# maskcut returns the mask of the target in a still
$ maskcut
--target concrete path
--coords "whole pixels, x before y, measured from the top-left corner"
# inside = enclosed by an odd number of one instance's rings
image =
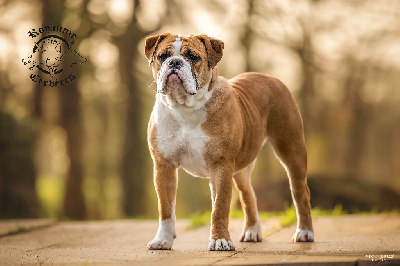
[[[119,265],[123,264],[134,265],[186,265],[281,264],[301,263],[312,264],[331,263],[345,265],[400,265],[400,215],[347,215],[349,216],[314,218],[314,224],[316,243],[291,243],[291,237],[295,230],[295,226],[279,229],[279,220],[272,218],[261,221],[265,239],[260,243],[241,243],[237,241],[243,221],[233,218],[230,223],[231,233],[237,251],[229,252],[207,252],[209,227],[205,226],[191,230],[187,230],[190,221],[177,221],[177,238],[171,251],[151,251],[146,249],[147,242],[153,238],[157,228],[158,221],[134,220],[102,221],[98,222],[66,222],[54,223],[48,220],[10,221],[0,222],[0,265],[29,264],[109,264]]]

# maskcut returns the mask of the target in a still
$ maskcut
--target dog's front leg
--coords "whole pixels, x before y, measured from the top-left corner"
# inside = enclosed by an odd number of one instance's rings
[[[148,243],[147,247],[152,250],[167,249],[171,249],[173,243],[173,239],[176,237],[175,228],[175,213],[176,193],[178,180],[177,173],[177,169],[171,164],[165,162],[163,163],[154,163],[154,184],[158,197],[159,219],[159,227],[156,235],[154,239]]]
[[[209,250],[214,251],[233,251],[235,248],[231,240],[228,228],[229,222],[229,216],[232,193],[232,182],[233,166],[228,164],[213,167],[214,170],[211,175],[210,180],[210,185],[212,197],[212,211],[210,235]]]

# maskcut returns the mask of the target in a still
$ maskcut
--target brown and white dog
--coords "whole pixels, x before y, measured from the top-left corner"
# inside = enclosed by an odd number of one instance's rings
[[[244,226],[239,241],[252,242],[261,241],[262,236],[255,195],[251,185],[250,176],[260,149],[267,140],[271,143],[276,155],[286,170],[290,181],[290,187],[298,219],[297,228],[292,240],[296,242],[313,242],[314,238],[310,208],[310,195],[306,179],[307,156],[301,116],[291,94],[284,84],[275,78],[260,73],[244,73],[228,80],[218,75],[217,64],[222,57],[224,45],[222,41],[204,35],[182,36],[167,33],[149,37],[145,41],[145,54],[152,68],[154,78],[157,84],[156,100],[148,127],[148,143],[154,165],[154,183],[158,198],[159,218],[159,227],[155,238],[147,244],[149,249],[171,249],[175,236],[175,205],[178,180],[177,169],[181,167],[194,176],[210,178],[212,210],[209,250],[235,250],[228,229],[232,187],[233,183],[238,190],[244,214]]]

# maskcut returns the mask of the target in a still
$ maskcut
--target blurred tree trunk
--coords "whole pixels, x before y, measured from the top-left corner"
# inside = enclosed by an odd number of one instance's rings
[[[243,47],[245,55],[245,72],[250,72],[255,70],[252,68],[251,51],[252,42],[254,33],[251,28],[251,18],[253,14],[254,10],[254,0],[249,0],[245,3],[246,5],[247,12],[246,17],[246,19],[244,23],[244,32],[241,37],[241,43]]]
[[[348,142],[346,154],[346,169],[351,175],[351,176],[360,178],[363,174],[362,163],[362,158],[365,150],[364,147],[366,140],[369,117],[371,108],[361,98],[360,93],[364,86],[368,65],[366,62],[359,62],[355,59],[351,57],[347,59],[347,69],[350,70],[344,84],[344,91],[346,92],[345,103],[350,115],[350,120],[348,126]]]
[[[17,119],[12,113],[13,109],[8,110],[6,102],[9,96],[13,93],[14,87],[10,81],[6,72],[0,71],[0,219],[21,218],[37,218],[40,213],[40,206],[36,191],[36,171],[34,163],[35,159],[35,152],[37,129],[35,125],[30,118],[26,117]]]
[[[39,85],[40,84],[35,83],[33,91],[32,101],[33,99],[32,110],[32,116],[38,120],[38,121],[42,119],[43,117],[43,101],[42,103],[43,95],[43,86]],[[41,62],[41,57],[40,55],[39,59]]]
[[[80,101],[81,97],[78,85],[79,73],[77,70],[75,73],[76,80],[74,82],[70,82],[67,86],[63,86],[58,88],[60,108],[60,123],[66,132],[67,138],[67,151],[70,161],[70,165],[67,177],[65,191],[63,215],[68,218],[77,219],[86,219],[86,214],[85,201],[82,188],[83,182],[83,167],[82,163],[83,159],[83,138],[84,132],[82,122],[81,108]]]
[[[304,133],[306,138],[308,138],[308,132],[313,130],[314,124],[314,119],[313,115],[316,108],[314,98],[315,91],[314,84],[315,73],[314,68],[314,50],[312,46],[311,38],[310,34],[306,30],[304,25],[303,28],[303,40],[302,45],[298,47],[295,50],[298,54],[301,60],[302,74],[302,82],[299,93],[299,103],[303,120],[304,126]]]
[[[65,0],[41,0],[42,10],[42,22],[38,25],[61,25],[61,19]],[[32,99],[33,102],[32,107],[32,114],[35,118],[39,120],[43,118],[43,96],[45,88],[42,84],[35,83],[33,90],[33,94]],[[39,62],[42,62],[42,58],[41,53],[39,57]]]
[[[121,79],[121,83],[125,85],[128,90],[127,111],[122,159],[121,173],[123,190],[123,211],[126,216],[136,216],[146,213],[146,192],[145,185],[147,179],[145,165],[145,155],[147,152],[147,146],[144,137],[142,133],[143,129],[141,122],[143,115],[143,111],[140,95],[139,83],[137,77],[133,72],[134,63],[140,55],[137,48],[139,43],[148,33],[138,27],[136,18],[140,5],[139,1],[134,1],[134,12],[132,20],[125,32],[125,34],[115,39],[116,43],[119,49],[119,70]]]
[[[120,53],[120,73],[122,84],[126,85],[128,91],[126,124],[124,141],[121,173],[123,186],[123,211],[126,216],[133,216],[145,213],[146,207],[145,201],[146,199],[146,191],[145,186],[146,182],[145,169],[145,155],[147,151],[144,138],[143,139],[141,120],[143,115],[142,110],[142,104],[140,100],[140,95],[139,83],[136,77],[132,73],[133,62],[139,56],[136,48],[141,38],[142,33],[137,31],[128,30],[126,35],[120,38],[117,43]]]
[[[79,67],[75,67],[73,74],[75,78],[73,81],[64,86],[58,87],[58,91],[60,110],[60,124],[66,132],[67,140],[67,153],[69,157],[69,168],[65,185],[65,189],[63,211],[63,216],[67,218],[81,220],[85,219],[87,217],[86,206],[83,189],[84,169],[83,165],[84,137],[84,130],[82,116],[81,95],[79,85],[79,80],[81,75]],[[79,14],[82,19],[87,18],[87,10],[86,6],[88,1],[83,1],[83,13]],[[74,44],[75,50],[79,45],[79,39],[76,39]],[[63,3],[60,3],[62,9],[65,9]]]
[[[80,94],[78,86],[79,82],[79,73],[75,70],[75,80],[63,86],[54,87],[57,91],[60,111],[59,123],[66,133],[67,139],[67,151],[70,161],[65,187],[65,191],[63,211],[63,216],[72,219],[85,219],[86,215],[86,211],[84,197],[82,189],[83,177],[82,155],[83,149],[83,130],[81,114],[80,98]],[[43,25],[61,25],[61,21],[65,5],[65,0],[42,0]],[[33,100],[33,114],[39,118],[42,118],[42,101],[43,87],[35,84]]]
[[[11,114],[2,110],[0,105],[0,218],[37,218],[39,213],[39,204],[35,188],[36,172],[34,165],[34,155],[36,134],[36,130],[29,119],[17,119]]]
[[[146,214],[147,210],[147,200],[146,185],[149,179],[146,168],[146,155],[148,155],[147,144],[145,139],[146,129],[142,127],[143,111],[143,107],[140,94],[142,93],[139,88],[140,84],[137,73],[134,69],[134,63],[141,55],[137,48],[140,41],[145,37],[160,29],[163,22],[171,10],[178,7],[174,0],[167,3],[167,9],[155,28],[147,31],[142,29],[139,25],[137,19],[141,7],[139,0],[134,0],[134,12],[132,20],[123,35],[114,39],[119,49],[119,70],[122,84],[126,86],[128,90],[127,111],[122,159],[121,172],[123,191],[123,211],[126,216],[134,216]]]

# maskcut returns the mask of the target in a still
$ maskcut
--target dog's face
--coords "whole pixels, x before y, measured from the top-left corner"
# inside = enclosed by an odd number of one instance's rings
[[[221,59],[224,45],[222,41],[204,35],[184,36],[173,35],[169,33],[153,36],[146,38],[145,49],[145,54],[152,68],[153,76],[157,83],[157,92],[168,96],[175,102],[182,104],[191,96],[196,95],[200,89],[207,89],[212,75],[212,70]]]

